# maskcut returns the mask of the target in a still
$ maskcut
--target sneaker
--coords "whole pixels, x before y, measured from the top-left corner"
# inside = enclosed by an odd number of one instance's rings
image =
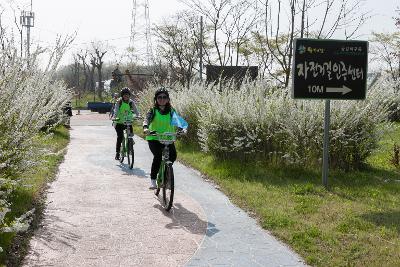
[[[115,158],[115,160],[120,160],[120,156],[119,153],[116,153]]]
[[[157,189],[156,179],[155,181],[155,179],[151,179],[151,184],[149,188],[150,189],[152,190]]]

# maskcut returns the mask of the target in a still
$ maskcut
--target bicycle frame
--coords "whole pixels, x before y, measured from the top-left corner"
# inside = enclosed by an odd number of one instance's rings
[[[164,186],[164,179],[165,165],[168,164],[172,164],[172,163],[169,159],[169,145],[175,143],[177,134],[175,133],[167,132],[162,134],[155,133],[157,134],[152,134],[152,136],[156,136],[160,139],[157,140],[162,144],[164,145],[163,151],[162,154],[162,159],[159,171],[157,177],[157,184],[159,187]]]
[[[131,128],[133,123],[134,117],[133,118],[126,113],[123,117],[123,125],[125,126],[123,132],[123,139],[121,145],[120,156],[120,160],[119,158],[120,163],[123,163],[125,157],[127,157],[129,168],[131,169],[133,168],[134,160],[134,150],[133,146],[135,142],[134,143],[133,136],[133,132]],[[112,121],[114,121],[118,120],[117,118]]]
[[[132,121],[125,121],[124,124],[126,127],[123,132],[124,133],[124,137],[123,141],[121,145],[122,146],[121,148],[124,153],[125,156],[128,150],[128,139],[131,139],[133,144],[134,144],[133,137],[133,132],[131,132]]]

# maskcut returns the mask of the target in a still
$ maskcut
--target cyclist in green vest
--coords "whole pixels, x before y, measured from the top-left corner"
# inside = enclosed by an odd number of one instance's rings
[[[155,131],[158,133],[171,132],[176,132],[178,127],[171,125],[171,119],[173,112],[175,112],[171,105],[168,91],[164,88],[160,88],[155,92],[154,101],[154,105],[147,114],[143,122],[143,129],[146,134],[150,132]],[[159,170],[161,164],[162,158],[162,153],[164,146],[158,141],[156,136],[146,136],[146,140],[148,141],[149,147],[154,157],[153,158],[151,169],[151,176],[150,174],[151,182],[150,189],[154,189],[157,187],[156,182],[157,174]],[[177,153],[174,144],[170,144],[169,147],[169,160],[173,162],[177,159]]]
[[[120,94],[121,98],[116,102],[114,109],[113,115],[113,119],[117,119],[114,124],[117,133],[116,152],[115,159],[119,161],[119,156],[121,145],[123,138],[123,132],[126,127],[124,124],[124,120],[127,118],[133,118],[133,114],[134,112],[138,118],[140,115],[137,108],[135,104],[131,98],[131,93],[128,87],[126,87],[121,90]],[[131,125],[131,132],[134,132]]]

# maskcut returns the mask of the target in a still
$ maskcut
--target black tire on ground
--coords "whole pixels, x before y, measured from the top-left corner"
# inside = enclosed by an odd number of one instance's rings
[[[171,164],[167,164],[165,170],[164,185],[162,189],[163,189],[163,196],[164,208],[167,212],[168,211],[170,210],[173,204],[174,190],[174,176],[173,169]]]
[[[128,165],[130,169],[133,169],[134,161],[134,152],[132,139],[129,139],[128,137],[128,150],[127,154],[128,160]]]
[[[125,139],[124,137],[121,143],[120,154],[120,163],[123,163],[124,159],[124,150],[125,144],[124,146],[125,140]]]

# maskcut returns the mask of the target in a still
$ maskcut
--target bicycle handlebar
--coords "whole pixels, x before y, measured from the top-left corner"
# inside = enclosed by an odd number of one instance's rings
[[[149,132],[148,132],[147,136],[155,136],[159,138],[158,141],[163,142],[172,142],[176,141],[177,137],[184,135],[184,132],[175,132],[177,133],[172,132],[158,133],[155,131],[151,131]],[[171,139],[167,139],[168,137],[172,137]]]
[[[134,117],[130,120],[125,119],[124,122],[128,122],[126,121],[130,122],[134,122],[132,121],[142,119],[142,117],[138,117],[136,116]],[[119,121],[120,118],[113,118],[112,121]]]
[[[178,133],[170,132],[159,133],[155,131],[150,131],[148,135],[155,136],[162,136],[160,135],[169,136],[176,136],[177,134]]]

